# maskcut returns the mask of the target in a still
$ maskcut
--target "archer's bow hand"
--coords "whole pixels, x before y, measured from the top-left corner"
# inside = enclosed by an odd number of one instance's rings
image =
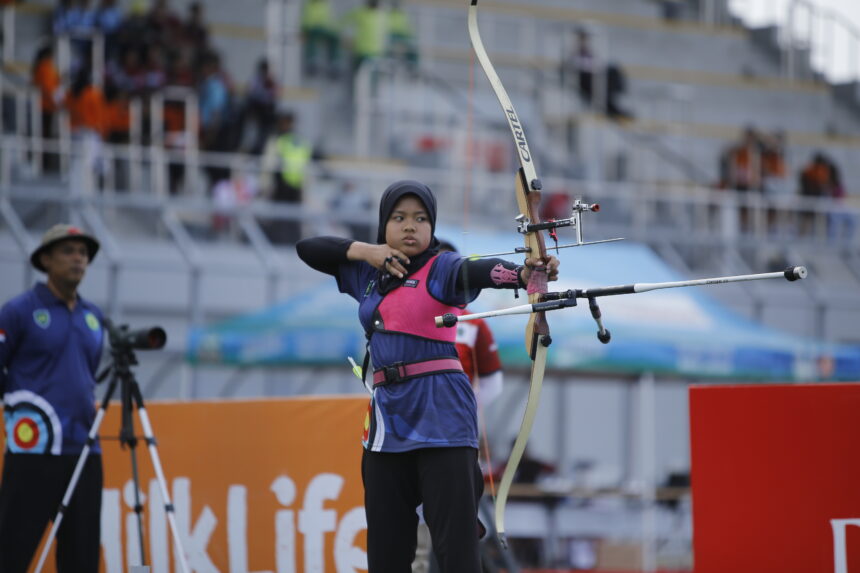
[[[546,273],[546,281],[554,281],[558,280],[558,271],[560,263],[558,259],[552,255],[548,255],[546,261],[536,258],[529,258],[525,260],[521,273],[521,279],[523,284],[528,284],[534,272]]]

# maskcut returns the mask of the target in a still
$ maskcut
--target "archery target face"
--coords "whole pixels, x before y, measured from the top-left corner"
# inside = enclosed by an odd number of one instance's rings
[[[62,439],[60,422],[53,408],[41,397],[26,391],[19,391],[7,394],[4,414],[6,435],[6,443],[8,451],[12,453],[59,454]]]

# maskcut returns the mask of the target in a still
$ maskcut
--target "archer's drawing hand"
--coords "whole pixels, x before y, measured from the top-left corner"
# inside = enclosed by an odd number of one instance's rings
[[[351,245],[347,256],[352,260],[362,260],[378,269],[384,270],[399,278],[403,278],[407,272],[406,266],[410,261],[408,257],[399,250],[391,247],[386,244],[380,244],[376,245],[372,244],[355,242]]]

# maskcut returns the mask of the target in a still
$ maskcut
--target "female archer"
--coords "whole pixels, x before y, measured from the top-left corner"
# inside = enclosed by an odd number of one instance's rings
[[[407,180],[394,183],[384,191],[379,208],[379,225],[376,244],[323,236],[298,242],[298,256],[312,268],[335,277],[340,291],[359,301],[359,319],[369,339],[373,392],[363,440],[362,477],[364,485],[369,569],[372,573],[410,573],[416,545],[417,506],[422,503],[437,560],[443,573],[481,573],[478,542],[483,528],[476,515],[483,488],[483,479],[478,463],[477,400],[455,350],[456,328],[436,328],[433,317],[457,311],[476,298],[482,288],[525,288],[534,273],[545,273],[547,280],[557,280],[559,262],[553,257],[527,259],[522,266],[500,259],[467,260],[452,252],[440,252],[435,233],[437,208],[433,192],[421,182]]]

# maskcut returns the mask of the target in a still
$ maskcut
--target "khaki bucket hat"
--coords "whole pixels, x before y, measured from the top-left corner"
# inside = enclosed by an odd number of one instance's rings
[[[30,258],[31,263],[38,271],[47,272],[40,262],[40,255],[48,249],[60,242],[68,240],[81,240],[86,244],[90,261],[91,263],[100,247],[98,240],[89,235],[79,228],[68,224],[58,224],[53,226],[44,233],[39,247],[35,249]]]

